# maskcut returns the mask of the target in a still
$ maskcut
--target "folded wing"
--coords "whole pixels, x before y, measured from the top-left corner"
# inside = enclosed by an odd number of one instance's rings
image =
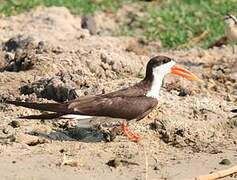
[[[144,96],[134,97],[115,97],[109,98],[101,96],[94,96],[94,97],[82,99],[78,99],[78,100],[70,103],[68,107],[70,111],[73,111],[75,115],[76,114],[95,116],[106,116],[114,118],[121,118],[129,120],[131,119],[135,119],[145,113],[149,110],[153,109],[157,104],[158,103],[156,99]]]

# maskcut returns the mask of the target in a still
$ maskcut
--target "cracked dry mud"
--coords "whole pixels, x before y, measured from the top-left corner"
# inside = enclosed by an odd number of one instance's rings
[[[66,8],[51,8],[38,8],[30,12],[11,17],[1,18],[0,33],[1,48],[0,53],[0,100],[6,98],[30,101],[46,102],[54,100],[59,101],[69,100],[81,96],[105,93],[129,86],[140,80],[144,74],[146,62],[153,56],[160,54],[175,58],[179,64],[185,65],[205,81],[202,85],[172,76],[168,76],[161,91],[159,105],[149,116],[136,123],[130,123],[130,127],[142,136],[142,141],[138,143],[130,142],[118,132],[114,139],[109,142],[102,141],[98,142],[83,142],[67,135],[72,131],[59,121],[46,121],[18,119],[18,116],[38,113],[38,111],[2,104],[0,104],[0,179],[73,179],[77,178],[86,179],[144,179],[146,175],[151,179],[191,179],[199,175],[204,174],[223,168],[219,162],[223,159],[229,159],[233,165],[237,163],[236,132],[237,120],[229,111],[236,106],[237,96],[237,69],[236,65],[237,57],[228,46],[206,50],[197,48],[186,50],[161,51],[157,48],[160,42],[146,43],[139,39],[124,37],[111,37],[111,30],[102,27],[111,27],[103,19],[107,16],[102,13],[96,16],[95,20],[99,33],[90,34],[89,30],[81,28],[81,18],[70,14]],[[109,118],[98,118],[91,123],[97,124],[100,122],[105,130],[110,130],[119,123]],[[54,133],[55,139],[49,139],[38,135],[43,134],[48,135]],[[115,19],[122,15],[121,10],[115,15],[107,15]],[[108,162],[116,162],[116,158],[120,160],[112,167],[107,165]],[[12,126],[12,121],[19,121],[19,126]],[[61,138],[66,141],[58,141],[57,137]],[[146,159],[149,165],[146,169]]]

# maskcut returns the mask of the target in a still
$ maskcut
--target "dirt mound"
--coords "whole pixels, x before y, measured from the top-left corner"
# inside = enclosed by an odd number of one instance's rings
[[[1,71],[6,71],[15,72],[28,70],[32,68],[37,62],[37,57],[36,59],[35,54],[41,53],[43,49],[43,44],[44,43],[40,42],[37,44],[35,44],[34,40],[32,37],[19,35],[10,39],[2,44],[2,48],[3,52],[2,53],[5,58],[4,66],[1,69]]]
[[[55,100],[53,101],[63,102],[68,100],[72,100],[76,98],[77,96],[75,89],[76,85],[71,81],[69,80],[73,77],[68,74],[60,74],[57,76],[53,77],[49,79],[42,79],[31,84],[20,87],[20,90],[21,94],[27,95],[35,93],[38,98],[45,98],[49,100]]]

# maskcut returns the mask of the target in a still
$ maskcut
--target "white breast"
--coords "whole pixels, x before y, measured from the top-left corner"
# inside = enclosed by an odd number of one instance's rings
[[[152,84],[151,89],[147,92],[146,96],[149,97],[155,98],[157,99],[159,98],[159,94],[162,84],[163,78],[165,77],[157,77],[155,76],[153,81]]]
[[[147,93],[146,96],[148,97],[152,97],[157,99],[159,98],[159,94],[162,84],[164,78],[166,74],[170,73],[171,72],[171,68],[176,64],[174,61],[170,61],[169,63],[164,64],[157,67],[153,68],[153,79],[152,83],[151,88]]]
[[[225,29],[227,38],[231,41],[236,41],[237,43],[237,25],[235,24],[231,25],[227,25],[227,27]]]

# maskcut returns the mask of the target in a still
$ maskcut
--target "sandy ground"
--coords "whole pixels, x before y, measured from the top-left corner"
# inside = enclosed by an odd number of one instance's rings
[[[142,141],[138,143],[130,142],[118,132],[111,136],[116,129],[118,121],[107,118],[98,118],[90,122],[90,127],[86,128],[88,123],[79,122],[78,128],[70,128],[66,121],[59,120],[47,121],[18,119],[17,116],[39,113],[36,111],[8,105],[0,104],[0,179],[74,179],[79,178],[87,180],[96,179],[132,179],[136,180],[145,179],[193,179],[197,176],[233,166],[237,164],[236,132],[237,118],[229,111],[236,106],[237,96],[237,74],[236,55],[229,46],[207,50],[197,48],[179,51],[160,51],[161,42],[144,42],[138,39],[123,37],[113,37],[111,32],[117,28],[116,22],[126,21],[125,13],[135,9],[126,7],[122,9],[115,15],[107,14],[97,14],[93,21],[89,21],[89,29],[82,29],[81,24],[85,19],[71,15],[66,8],[38,8],[30,12],[13,17],[1,18],[0,31],[1,48],[0,53],[0,99],[6,98],[30,101],[65,101],[81,96],[99,93],[104,93],[126,87],[139,81],[143,77],[145,65],[149,58],[159,54],[171,57],[197,74],[204,80],[204,84],[198,84],[172,76],[166,78],[157,109],[147,117],[137,123],[131,122],[130,127],[142,136]],[[227,163],[219,164],[223,159],[227,159]],[[235,179],[233,175],[224,179]],[[142,15],[137,12],[135,15]],[[106,22],[106,18],[111,20]],[[99,123],[103,127],[98,127]]]

